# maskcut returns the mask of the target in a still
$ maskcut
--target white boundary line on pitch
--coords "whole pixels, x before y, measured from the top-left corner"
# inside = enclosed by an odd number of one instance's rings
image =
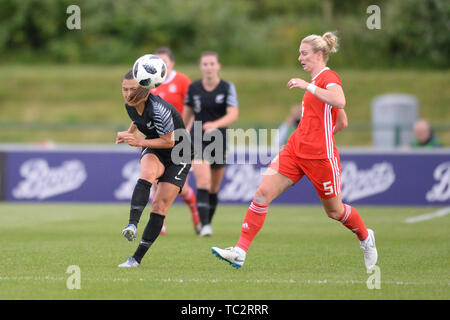
[[[121,282],[131,282],[135,281],[144,282],[182,283],[249,283],[262,284],[260,283],[291,284],[312,284],[321,285],[332,284],[343,285],[362,284],[366,284],[366,281],[358,280],[306,280],[295,280],[291,279],[287,280],[272,280],[268,279],[262,280],[234,280],[230,279],[226,280],[214,279],[175,279],[171,278],[163,279],[149,279],[141,278],[137,279],[119,278],[82,278],[81,281],[98,281]],[[0,281],[65,281],[68,279],[64,277],[42,276],[35,277],[29,276],[0,276]],[[411,285],[419,286],[420,285],[432,285],[434,284],[450,286],[450,282],[439,281],[419,282],[397,281],[381,281],[382,284],[406,286]]]
[[[429,213],[405,219],[404,223],[412,223],[429,220],[435,218],[441,217],[446,215],[450,213],[450,206],[441,209],[435,212],[431,213]]]

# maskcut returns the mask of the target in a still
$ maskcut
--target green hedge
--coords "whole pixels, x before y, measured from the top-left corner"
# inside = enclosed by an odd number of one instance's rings
[[[21,63],[48,62],[73,63],[128,63],[144,53],[152,52],[158,46],[170,46],[176,54],[177,61],[181,63],[195,63],[203,50],[214,50],[220,53],[222,62],[235,65],[292,65],[296,63],[298,46],[301,39],[311,33],[321,34],[329,30],[337,30],[342,40],[341,51],[333,61],[334,66],[362,68],[367,67],[421,67],[448,68],[450,51],[449,30],[450,2],[445,0],[347,1],[330,0],[326,1],[304,0],[188,0],[142,0],[138,1],[118,0],[0,0],[0,58],[4,63],[17,62]],[[368,16],[365,9],[372,4],[380,5],[382,26],[380,30],[368,30],[366,23]],[[81,8],[81,30],[67,30],[66,21],[69,16],[66,12],[67,7],[74,4]]]

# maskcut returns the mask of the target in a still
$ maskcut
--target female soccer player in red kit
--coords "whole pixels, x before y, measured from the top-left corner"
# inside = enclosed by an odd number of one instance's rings
[[[263,225],[269,204],[288,188],[296,183],[305,175],[311,180],[321,201],[325,211],[329,217],[340,222],[358,236],[364,256],[365,266],[370,270],[375,266],[378,257],[375,245],[375,235],[371,229],[367,229],[357,210],[351,206],[342,202],[340,180],[340,160],[333,133],[339,111],[345,107],[346,102],[341,81],[338,74],[326,67],[329,53],[337,51],[337,37],[332,32],[327,32],[323,36],[311,35],[302,40],[299,50],[299,61],[306,72],[310,73],[312,81],[309,83],[299,78],[290,79],[287,85],[290,90],[296,88],[306,91],[302,100],[302,118],[297,129],[293,133],[286,144],[269,166],[256,192],[243,222],[240,238],[236,246],[224,249],[213,247],[212,252],[219,258],[228,262],[233,266],[239,268],[243,265],[247,251],[254,238]]]
[[[166,47],[160,47],[153,53],[165,61],[167,69],[167,76],[165,81],[157,87],[150,90],[151,93],[159,96],[174,106],[177,111],[183,116],[184,103],[188,88],[191,83],[189,77],[182,73],[175,71],[173,68],[175,64],[174,56],[171,50]],[[188,206],[190,210],[195,232],[198,234],[200,230],[200,220],[196,203],[196,197],[195,193],[188,183],[186,178],[186,182],[179,196]],[[165,223],[160,233],[166,234],[166,228]],[[154,194],[158,186],[154,185]]]

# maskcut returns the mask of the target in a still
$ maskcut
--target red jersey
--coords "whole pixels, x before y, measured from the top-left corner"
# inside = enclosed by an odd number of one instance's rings
[[[297,157],[308,159],[332,159],[339,154],[334,140],[333,129],[336,123],[338,109],[331,106],[325,103],[308,91],[307,90],[302,99],[302,118],[297,128],[290,137],[287,143],[292,149]],[[325,89],[333,85],[341,85],[341,81],[338,75],[327,67],[319,72],[312,80],[312,83],[321,88]]]
[[[168,102],[173,105],[180,114],[183,115],[183,111],[185,98],[191,81],[188,76],[182,73],[177,72],[173,69],[170,75],[160,86],[149,90],[152,94],[157,95]]]

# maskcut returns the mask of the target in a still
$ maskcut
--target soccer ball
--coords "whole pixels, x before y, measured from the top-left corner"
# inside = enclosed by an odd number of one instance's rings
[[[166,78],[167,74],[167,68],[163,60],[157,56],[151,54],[147,54],[137,59],[133,67],[133,76],[137,83],[142,87],[147,89],[154,88],[158,86],[163,83]]]

